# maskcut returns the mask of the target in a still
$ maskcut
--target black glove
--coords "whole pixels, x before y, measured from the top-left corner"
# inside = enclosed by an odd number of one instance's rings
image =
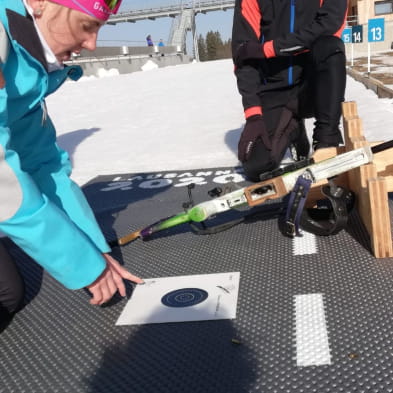
[[[256,142],[260,138],[263,143],[268,150],[271,150],[271,143],[262,115],[255,115],[247,119],[246,124],[242,132],[238,145],[238,158],[241,162],[245,162],[249,159],[251,152]]]
[[[235,56],[235,66],[241,67],[246,60],[251,59],[261,59],[265,58],[263,50],[263,45],[260,43],[252,41],[248,41],[243,43],[237,48]]]

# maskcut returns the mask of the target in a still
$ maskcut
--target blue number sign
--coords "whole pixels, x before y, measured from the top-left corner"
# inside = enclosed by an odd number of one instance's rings
[[[384,18],[378,18],[374,19],[369,19],[368,22],[368,41],[371,42],[377,42],[384,41]]]
[[[354,25],[356,26],[352,26],[352,42],[355,43],[362,43],[363,41],[363,26],[361,25]]]
[[[344,43],[351,43],[352,41],[352,31],[351,27],[347,27],[343,29],[341,38]]]

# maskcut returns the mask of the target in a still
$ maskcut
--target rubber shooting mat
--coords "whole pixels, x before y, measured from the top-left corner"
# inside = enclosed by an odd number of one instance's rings
[[[393,298],[392,294],[393,258],[376,259],[371,255],[368,238],[355,212],[351,214],[349,228],[332,237],[318,237],[305,233],[302,238],[288,239],[278,231],[277,216],[282,203],[274,202],[263,206],[253,217],[244,218],[250,211],[232,211],[217,217],[207,224],[219,224],[232,220],[242,221],[225,231],[214,234],[197,235],[187,223],[157,234],[149,241],[137,240],[123,247],[115,247],[112,254],[132,272],[144,278],[232,272],[240,272],[240,285],[236,319],[228,320],[139,325],[114,326],[128,299],[116,297],[106,307],[93,307],[88,304],[89,295],[83,290],[67,291],[14,246],[12,251],[18,261],[27,286],[27,304],[0,336],[0,392],[73,392],[191,393],[356,392],[393,392]],[[223,189],[247,184],[238,168],[102,176],[94,179],[83,188],[109,241],[181,211],[188,198],[187,184],[196,183],[191,195],[195,203],[209,199],[208,191],[216,187]],[[128,284],[128,296],[132,295],[133,286]]]

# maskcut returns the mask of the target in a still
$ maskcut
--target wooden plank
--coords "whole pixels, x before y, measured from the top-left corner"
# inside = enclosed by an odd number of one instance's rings
[[[386,182],[387,192],[393,192],[393,148],[389,149],[374,155],[373,163],[376,165],[378,176],[385,178]],[[371,147],[382,142],[370,142]]]
[[[388,197],[385,178],[380,177],[378,178],[369,178],[367,187],[369,200],[369,210],[371,213],[370,221],[371,220],[372,231],[370,234],[373,252],[375,257],[378,258],[393,257],[393,250],[391,234],[391,227],[389,210],[388,205]]]
[[[348,188],[356,194],[360,193],[362,189],[366,187],[366,184],[364,180],[364,174],[370,172],[370,168],[366,170],[364,165],[362,167],[351,170],[348,174]],[[347,142],[346,146],[349,151],[355,149],[360,148],[366,145],[366,141],[365,141],[364,137],[360,136],[361,137],[352,138]]]
[[[376,178],[377,176],[376,169],[374,164],[368,164],[354,170],[354,178],[357,184],[353,184],[350,188],[355,194],[356,198],[356,206],[363,223],[365,226],[371,239],[374,230],[373,226],[372,215],[378,213],[370,206],[370,198],[369,191],[367,188],[368,184],[367,182],[369,178]]]
[[[388,201],[388,191],[393,190],[393,165],[389,164],[392,160],[393,153],[390,149],[374,156],[373,163],[351,170],[348,174],[348,183],[349,189],[355,193],[357,199],[356,206],[360,216],[370,236],[373,255],[377,258],[389,257],[393,256],[393,248],[391,228],[391,222]],[[358,118],[357,111],[356,102],[345,102],[342,106],[345,142],[345,147],[347,151],[361,147],[369,143],[364,139],[362,121]]]
[[[358,118],[344,119],[343,122],[344,126],[344,130],[348,130],[344,133],[345,137],[345,140],[348,141],[349,139],[358,137],[363,136],[363,124],[361,119],[357,117]]]
[[[356,117],[358,117],[357,105],[355,101],[347,101],[342,103],[342,113],[343,119],[348,119]]]

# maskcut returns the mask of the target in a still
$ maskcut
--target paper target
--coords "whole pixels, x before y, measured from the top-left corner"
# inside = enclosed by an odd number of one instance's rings
[[[232,319],[236,317],[237,302],[240,276],[239,272],[220,273],[183,276],[161,277],[146,279],[143,285],[137,285],[115,325],[136,325],[152,323],[180,322],[209,320]]]
[[[181,289],[178,289],[170,292],[164,295],[161,299],[162,304],[168,307],[182,308],[183,307],[190,307],[196,305],[205,301],[208,297],[208,292],[202,289],[196,288],[185,288]]]

